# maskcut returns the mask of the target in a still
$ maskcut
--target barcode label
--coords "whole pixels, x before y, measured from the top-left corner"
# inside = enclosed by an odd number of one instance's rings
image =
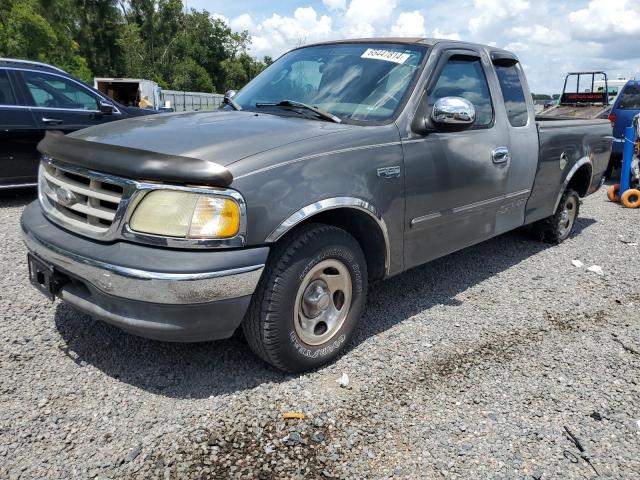
[[[361,55],[361,58],[369,59],[373,59],[387,61],[399,64],[402,64],[406,62],[406,60],[410,58],[410,54],[394,51],[381,49],[377,49],[369,48]]]

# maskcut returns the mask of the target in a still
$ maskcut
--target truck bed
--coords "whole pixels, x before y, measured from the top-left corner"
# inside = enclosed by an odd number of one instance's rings
[[[559,118],[566,119],[570,118],[589,119],[593,119],[606,118],[611,107],[606,105],[579,106],[573,105],[557,105],[540,112],[535,118],[541,120]]]

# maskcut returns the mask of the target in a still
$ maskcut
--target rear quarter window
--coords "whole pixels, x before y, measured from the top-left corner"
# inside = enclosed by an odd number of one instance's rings
[[[618,108],[624,110],[640,110],[640,85],[627,85],[624,89],[620,95],[620,99],[618,104]]]
[[[515,64],[506,66],[496,64],[495,67],[503,97],[509,121],[513,127],[521,127],[527,125],[528,119],[528,114],[525,96],[517,68]]]

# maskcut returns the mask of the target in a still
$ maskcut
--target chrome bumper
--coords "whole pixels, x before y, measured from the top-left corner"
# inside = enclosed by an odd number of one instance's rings
[[[105,294],[132,300],[162,304],[195,304],[242,297],[253,294],[264,268],[264,264],[204,273],[167,273],[135,269],[106,263],[72,253],[54,245],[47,244],[28,232],[24,232],[24,242],[32,253],[72,277],[89,283]]]

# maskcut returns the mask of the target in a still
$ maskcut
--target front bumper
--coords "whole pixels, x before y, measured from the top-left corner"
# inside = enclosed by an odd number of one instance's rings
[[[77,236],[58,227],[44,217],[35,201],[25,209],[21,220],[25,244],[32,254],[54,267],[68,279],[58,294],[61,299],[82,311],[137,335],[168,341],[203,341],[229,337],[240,324],[264,268],[269,249],[265,247],[220,251],[193,251],[164,249],[122,242],[106,244]]]

